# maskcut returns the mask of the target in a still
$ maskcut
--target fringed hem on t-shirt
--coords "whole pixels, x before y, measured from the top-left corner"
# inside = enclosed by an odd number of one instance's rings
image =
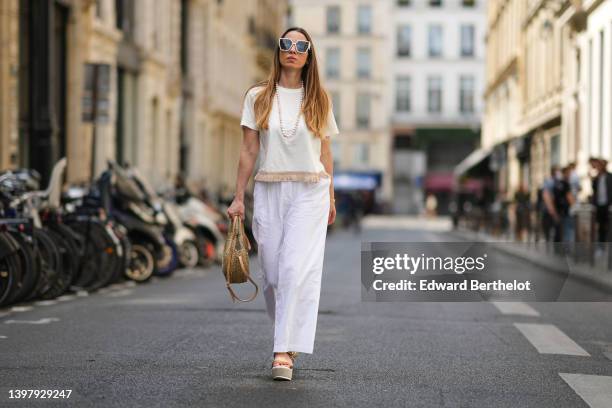
[[[270,172],[259,170],[253,180],[260,181],[268,182],[285,181],[300,181],[312,183],[319,182],[321,177],[326,178],[330,177],[328,173],[324,171],[319,172],[293,171],[274,172]]]

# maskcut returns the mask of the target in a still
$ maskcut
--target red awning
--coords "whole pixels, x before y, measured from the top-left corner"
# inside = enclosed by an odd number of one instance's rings
[[[454,177],[452,172],[447,173],[431,173],[427,174],[425,178],[425,182],[424,186],[427,191],[452,191]]]

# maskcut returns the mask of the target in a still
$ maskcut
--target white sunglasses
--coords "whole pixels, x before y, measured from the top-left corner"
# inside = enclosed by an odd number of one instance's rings
[[[286,52],[290,51],[291,47],[295,44],[295,48],[298,53],[307,53],[309,50],[311,45],[309,41],[303,40],[299,40],[295,41],[289,38],[279,38],[279,46],[280,50]]]

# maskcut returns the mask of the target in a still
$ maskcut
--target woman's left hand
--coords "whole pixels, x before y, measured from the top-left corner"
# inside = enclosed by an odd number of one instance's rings
[[[333,201],[330,203],[330,207],[328,219],[328,225],[330,225],[334,223],[336,216],[336,211],[335,204]]]

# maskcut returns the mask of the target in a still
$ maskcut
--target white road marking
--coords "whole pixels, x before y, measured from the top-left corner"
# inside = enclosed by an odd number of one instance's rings
[[[2,335],[1,336],[0,334],[0,339],[5,339],[9,337]]]
[[[608,376],[589,375],[585,374],[559,373],[560,377],[592,408],[610,408],[612,405],[612,377]]]
[[[541,314],[525,302],[508,302],[496,301],[492,304],[503,314],[508,315],[539,316]]]
[[[548,324],[520,323],[514,323],[514,325],[541,354],[559,354],[581,356],[589,356],[591,355],[554,325]]]
[[[64,295],[56,298],[56,300],[61,301],[66,301],[75,299],[75,296],[73,295]]]
[[[132,305],[192,305],[201,303],[201,298],[181,296],[182,297],[170,298],[134,298],[127,300],[121,300],[119,304]]]
[[[16,323],[21,324],[48,324],[52,322],[58,321],[61,319],[53,317],[49,317],[51,318],[42,318],[38,320],[8,320],[3,323],[8,324],[12,324]]]
[[[124,290],[115,291],[106,295],[106,297],[117,297],[126,296],[132,293],[133,291],[129,289],[122,289]]]
[[[22,312],[31,310],[34,308],[31,306],[15,306],[11,308],[11,311],[18,312]]]
[[[39,301],[35,302],[35,305],[45,306],[57,304],[57,301],[53,300],[41,300],[43,301]]]
[[[400,229],[405,228],[432,231],[448,231],[452,229],[452,220],[448,217],[440,217],[433,219],[415,216],[399,216],[377,215],[368,215],[362,218],[361,224],[363,228],[388,229]]]

